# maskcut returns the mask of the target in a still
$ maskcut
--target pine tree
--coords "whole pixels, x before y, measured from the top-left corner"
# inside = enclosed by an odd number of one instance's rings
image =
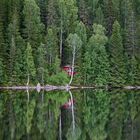
[[[86,27],[83,22],[79,21],[81,22],[78,22],[75,29],[75,33],[78,35],[82,42],[82,46],[81,46],[80,50],[78,50],[76,58],[77,58],[76,65],[77,65],[77,69],[79,74],[78,75],[82,78],[83,78],[84,70],[83,69],[84,55],[86,50],[87,40],[87,34]]]
[[[56,5],[56,1],[54,0],[48,0],[47,11],[47,25],[48,27],[52,27],[53,28],[57,26],[58,20],[57,9]]]
[[[38,46],[37,55],[38,53],[37,58],[37,78],[40,83],[44,84],[44,82],[46,82],[48,72],[47,67],[47,65],[45,59],[45,45],[41,43],[39,47]]]
[[[91,27],[93,23],[95,18],[96,10],[98,6],[99,4],[100,6],[100,1],[98,0],[91,0],[93,1],[89,0],[88,0],[88,4],[89,14],[89,23]]]
[[[132,4],[130,1],[131,0],[126,0],[124,4],[124,9],[125,7],[124,12],[125,19],[124,22],[124,43],[125,47],[126,55],[128,55],[128,59],[130,58],[131,60],[132,56],[136,55],[135,54],[136,44],[136,28],[135,19],[135,15]]]
[[[15,63],[16,52],[16,48],[15,39],[13,36],[11,39],[11,42],[10,46],[11,44],[10,48],[9,61],[10,61],[9,66],[9,73],[10,81],[13,82],[15,81],[12,81],[16,79],[14,78],[15,76],[13,72]]]
[[[140,83],[140,76],[139,78],[140,72],[140,63],[139,65],[138,61],[134,55],[131,59],[129,64],[131,64],[129,66],[131,67],[128,69],[132,70],[128,73],[128,83],[130,83],[132,85],[139,85]]]
[[[78,4],[79,6],[79,10],[78,11],[80,19],[85,25],[88,25],[89,23],[89,12],[87,4],[88,3],[84,0],[79,0]]]
[[[120,84],[124,84],[125,82],[125,76],[126,72],[125,65],[125,60],[124,51],[122,39],[121,33],[121,29],[120,25],[117,20],[116,20],[113,25],[113,29],[109,45],[110,43],[109,50],[110,56],[111,72],[111,79],[112,77],[111,84],[112,84],[116,83],[117,85]]]
[[[105,16],[105,26],[107,31],[107,35],[109,35],[109,37],[112,33],[112,26],[114,22],[115,18],[114,8],[113,4],[113,0],[104,0],[103,3],[104,8],[103,12]]]
[[[58,54],[58,50],[57,43],[58,43],[56,31],[51,28],[49,28],[47,29],[46,44],[46,48],[45,49],[47,60],[49,71],[52,72],[52,66],[55,61],[56,55]]]
[[[4,67],[1,57],[0,60],[0,84],[3,84],[5,79],[4,78]]]
[[[46,6],[47,4],[47,0],[36,0],[38,5],[39,5],[40,9],[40,12],[41,20],[47,29],[47,10]]]
[[[27,43],[27,47],[25,51],[24,58],[25,62],[24,67],[26,70],[26,75],[29,75],[33,81],[34,79],[35,81],[36,74],[36,70],[34,62],[34,60],[32,52],[32,48],[30,44],[31,43]]]
[[[0,56],[3,56],[4,58],[5,50],[4,39],[3,28],[4,30],[3,26],[3,22],[1,20],[0,22],[0,41],[1,39],[0,46]]]
[[[24,36],[27,41],[32,45],[33,49],[33,53],[34,55],[36,54],[35,51],[38,46],[39,46],[42,39],[43,32],[44,26],[41,22],[40,15],[40,10],[35,1],[36,0],[25,0],[24,3],[23,16],[24,14],[24,25],[25,27],[24,32]]]
[[[95,20],[95,23],[99,24],[104,25],[105,19],[104,20],[104,15],[101,7],[99,6],[96,10],[96,16],[94,22]]]
[[[108,56],[105,49],[105,45],[108,39],[107,38],[105,35],[105,28],[101,25],[95,24],[93,25],[94,33],[90,38],[88,43],[88,47],[86,52],[84,60],[85,58],[84,66],[86,82],[87,83],[99,85],[106,85],[108,83],[109,77],[109,65]]]
[[[0,55],[3,60],[4,60],[4,64],[6,65],[7,63],[7,61],[5,61],[7,58],[8,57],[7,50],[8,46],[7,48],[7,39],[8,39],[7,35],[8,37],[7,32],[7,27],[9,23],[8,18],[9,18],[8,15],[7,1],[3,0],[1,0],[0,3]]]
[[[135,61],[134,62],[137,52],[136,54],[137,46],[136,29],[136,22],[135,15],[133,7],[133,3],[129,0],[125,0],[127,1],[124,1],[124,17],[125,15],[124,24],[124,42],[126,58],[127,68],[127,75],[128,73],[127,78],[128,76],[127,81],[128,83],[132,83],[130,82],[134,80],[132,79],[135,78],[131,75],[135,75],[134,67],[136,67],[135,64],[136,64]]]
[[[12,81],[10,82],[14,81],[13,80],[17,82],[17,80],[19,80],[23,73],[22,72],[23,60],[23,56],[22,52],[24,47],[24,42],[21,36],[20,37],[19,26],[20,28],[19,23],[19,21],[17,16],[17,12],[15,9],[15,12],[14,12],[12,20],[14,20],[9,24],[8,29],[8,44],[9,48],[8,49],[9,55],[9,59],[8,63],[9,62],[8,66],[9,72],[8,70],[9,74],[9,78],[10,77]]]

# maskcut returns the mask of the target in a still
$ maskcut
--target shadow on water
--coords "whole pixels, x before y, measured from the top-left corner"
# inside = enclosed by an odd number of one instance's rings
[[[88,90],[82,90],[66,91],[51,91],[49,92],[43,91],[39,93],[35,91],[0,91],[0,139],[13,140],[78,140],[139,140],[140,138],[140,91],[130,91],[118,90],[108,91],[100,89],[96,90],[86,89]]]

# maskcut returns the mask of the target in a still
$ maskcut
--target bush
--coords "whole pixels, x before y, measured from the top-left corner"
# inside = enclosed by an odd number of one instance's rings
[[[51,84],[62,85],[64,85],[68,83],[69,81],[69,79],[66,73],[64,72],[60,72],[55,75],[53,75],[50,77],[48,82]]]

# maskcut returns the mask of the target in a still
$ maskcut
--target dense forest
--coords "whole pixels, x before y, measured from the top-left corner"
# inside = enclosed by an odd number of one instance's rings
[[[0,0],[0,88],[10,86],[15,87],[21,85],[23,86],[29,83],[26,91],[9,90],[7,91],[0,89],[0,140],[90,140],[140,140],[140,91],[124,90],[120,88],[98,88],[103,86],[107,87],[140,86],[140,0]],[[53,85],[66,85],[87,86],[98,86],[94,89],[86,89],[62,91],[53,91],[47,92],[43,89],[39,94],[34,90],[29,90],[29,85],[32,86],[38,83],[48,86]],[[76,73],[73,80],[63,68],[69,64]],[[73,102],[67,108],[63,108],[69,101]]]
[[[75,56],[75,68],[77,72],[74,78],[74,84],[91,85],[111,85],[115,86],[128,85],[136,85],[140,84],[140,27],[140,0],[1,0],[0,3],[0,85],[26,84],[28,74],[32,84],[39,82],[44,83],[63,84],[68,83],[69,77],[62,69],[63,66],[68,65],[72,65],[72,61],[73,53]],[[74,48],[75,52],[72,52]]]

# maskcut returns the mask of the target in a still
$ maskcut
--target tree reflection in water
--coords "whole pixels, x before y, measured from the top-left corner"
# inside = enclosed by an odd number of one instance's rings
[[[21,91],[1,91],[0,96],[0,139],[27,140],[25,139],[36,140],[87,140],[140,140],[140,101],[140,91],[119,91],[89,90],[73,91],[72,97],[68,92],[58,91],[53,91],[44,93],[42,101],[42,93],[35,93],[34,91],[30,92],[30,100],[27,99],[25,92]],[[67,104],[69,101],[74,104],[72,108],[72,103],[68,108]]]

